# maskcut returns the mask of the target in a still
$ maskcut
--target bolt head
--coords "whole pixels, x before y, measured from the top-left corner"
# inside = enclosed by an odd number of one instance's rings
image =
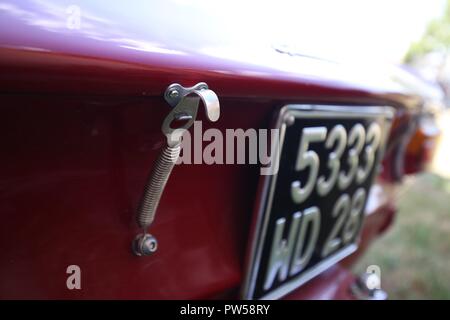
[[[140,234],[134,239],[133,244],[133,252],[138,256],[146,256],[150,255],[156,251],[158,247],[158,243],[155,237],[149,234]]]
[[[287,115],[285,118],[285,122],[287,126],[290,126],[294,124],[295,122],[295,117],[292,115]]]
[[[171,90],[170,90],[168,95],[169,95],[170,98],[175,99],[173,98],[178,98],[180,94],[178,90],[174,89],[173,89]]]

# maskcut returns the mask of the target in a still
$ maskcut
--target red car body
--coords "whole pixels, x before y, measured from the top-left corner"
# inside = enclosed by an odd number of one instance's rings
[[[300,299],[354,298],[348,289],[354,278],[348,268],[377,236],[389,226],[395,213],[394,184],[401,179],[406,147],[421,111],[422,99],[386,74],[282,51],[267,47],[264,52],[240,53],[239,45],[229,45],[237,55],[214,55],[201,48],[212,46],[226,36],[226,25],[199,35],[190,10],[167,21],[158,16],[169,15],[170,8],[160,3],[149,16],[156,21],[145,21],[145,16],[123,5],[122,12],[91,6],[87,29],[70,29],[52,11],[58,6],[55,2],[3,1],[0,7],[0,203],[0,299],[155,299],[238,298],[244,275],[247,245],[260,176],[256,165],[180,165],[175,168],[164,192],[152,230],[161,243],[157,253],[147,258],[135,257],[130,250],[131,241],[139,231],[135,221],[135,212],[149,172],[165,140],[160,128],[164,118],[170,110],[162,95],[169,84],[177,82],[187,87],[203,80],[219,95],[222,113],[218,123],[204,125],[219,128],[267,128],[276,110],[287,103],[307,103],[343,105],[390,105],[396,110],[381,173],[372,189],[358,251],[290,294],[285,298]],[[82,271],[82,290],[68,290],[66,268],[73,264],[79,265]],[[252,54],[270,57],[252,61]],[[108,30],[108,21],[114,22]]]

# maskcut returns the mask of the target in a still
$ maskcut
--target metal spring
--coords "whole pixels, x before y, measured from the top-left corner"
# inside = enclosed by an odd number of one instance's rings
[[[137,222],[140,227],[145,229],[152,223],[163,191],[173,168],[179,156],[181,148],[181,144],[178,144],[172,147],[166,145],[160,154],[144,189],[144,194],[140,202],[138,209]]]

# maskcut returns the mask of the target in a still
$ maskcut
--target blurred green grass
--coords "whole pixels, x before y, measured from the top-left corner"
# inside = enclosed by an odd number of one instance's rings
[[[355,267],[357,273],[363,272],[370,265],[378,265],[381,269],[381,287],[388,292],[390,299],[450,299],[450,180],[431,173],[425,173],[409,179],[404,185],[400,187],[398,202],[399,211],[392,227],[380,238],[376,241]]]

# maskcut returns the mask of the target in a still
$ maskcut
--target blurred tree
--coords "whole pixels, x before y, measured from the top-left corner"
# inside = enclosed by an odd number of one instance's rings
[[[416,58],[424,55],[430,52],[442,52],[444,57],[446,57],[450,50],[450,0],[447,0],[446,10],[443,16],[437,19],[432,20],[428,25],[425,33],[419,41],[412,43],[409,49],[404,58],[405,63],[410,63]]]

